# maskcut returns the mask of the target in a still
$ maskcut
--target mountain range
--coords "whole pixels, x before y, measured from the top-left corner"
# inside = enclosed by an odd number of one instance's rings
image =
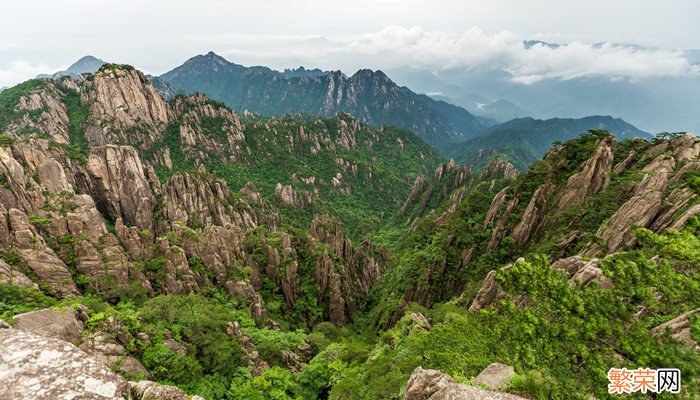
[[[592,116],[577,119],[569,118],[556,118],[545,120],[534,119],[529,117],[514,119],[507,122],[489,127],[478,137],[453,145],[446,154],[459,162],[470,164],[481,168],[494,158],[502,158],[508,160],[520,170],[525,170],[533,163],[541,158],[552,146],[556,142],[564,142],[575,138],[591,129],[612,131],[619,140],[634,138],[652,139],[651,134],[642,131],[620,119],[607,116]]]
[[[364,123],[377,127],[387,124],[411,130],[439,149],[446,149],[452,143],[476,136],[489,122],[474,116],[462,108],[415,93],[405,87],[398,86],[382,72],[363,69],[348,77],[338,70],[325,73],[301,70],[280,73],[264,67],[246,67],[232,63],[211,52],[187,60],[184,64],[160,76],[162,80],[191,92],[199,91],[240,111],[246,110],[264,115],[303,114],[331,116],[341,112],[348,112]]]
[[[681,399],[698,397],[700,284],[700,140],[691,134],[673,133],[647,140],[634,138],[644,133],[618,119],[597,116],[585,121],[517,119],[495,127],[485,138],[517,137],[515,154],[543,155],[521,171],[503,158],[490,159],[480,168],[448,160],[412,131],[383,124],[377,127],[343,111],[328,117],[301,114],[274,116],[236,110],[202,93],[175,94],[167,100],[143,73],[128,65],[104,64],[94,73],[28,81],[0,92],[0,346],[8,385],[0,385],[0,398],[38,398],[41,394],[88,393],[91,397],[163,400],[170,399],[421,399],[454,396],[494,400],[607,398],[609,368],[679,368],[683,378]],[[414,96],[390,84],[383,74],[365,71],[352,83],[340,73],[298,78],[274,77],[284,89],[290,84],[344,82],[344,93],[364,87],[377,104],[387,104],[382,87],[394,100]],[[236,68],[213,56],[203,56],[223,78]],[[272,76],[264,69],[252,68],[240,76]],[[481,144],[498,150],[503,140]]]

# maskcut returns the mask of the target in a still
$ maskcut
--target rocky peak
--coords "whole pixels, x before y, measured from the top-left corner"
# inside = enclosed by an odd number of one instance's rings
[[[171,118],[170,112],[167,104],[150,82],[141,72],[129,66],[122,66],[111,64],[106,64],[86,82],[81,101],[91,107],[91,119],[86,134],[88,140],[101,145],[112,143],[127,143],[149,147],[162,135]]]
[[[614,141],[614,137],[607,137],[602,139],[598,140],[594,154],[585,162],[581,171],[569,177],[567,184],[562,193],[555,214],[565,211],[573,205],[582,204],[587,197],[597,193],[606,188],[610,180],[613,158],[613,151],[612,146]]]

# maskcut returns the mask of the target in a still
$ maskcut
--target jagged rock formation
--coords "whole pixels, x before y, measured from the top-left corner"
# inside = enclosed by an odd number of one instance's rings
[[[610,172],[613,160],[613,152],[612,147],[613,139],[609,137],[599,140],[594,153],[584,164],[581,171],[571,176],[568,180],[562,196],[556,209],[555,214],[568,210],[573,205],[582,204],[588,196],[595,194],[606,188],[610,179]]]
[[[166,102],[141,72],[129,67],[116,66],[112,64],[106,64],[85,83],[86,87],[82,92],[82,102],[91,106],[91,120],[85,134],[87,139],[100,145],[104,145],[112,143],[128,143],[148,148],[163,135],[165,129],[172,116],[171,112]]]
[[[418,367],[414,371],[409,379],[403,400],[521,400],[524,398],[509,394],[487,391],[474,387],[457,383],[449,377],[436,370],[428,370]]]

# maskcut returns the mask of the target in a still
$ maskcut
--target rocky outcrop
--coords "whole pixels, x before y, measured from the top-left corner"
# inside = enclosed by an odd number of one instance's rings
[[[45,81],[39,88],[20,98],[18,103],[15,107],[15,112],[19,114],[23,114],[19,119],[11,123],[7,130],[8,133],[13,133],[19,136],[33,135],[36,133],[48,136],[54,141],[61,143],[69,143],[69,120],[66,107],[61,100],[64,95],[64,91],[59,82]]]
[[[698,338],[693,337],[689,318],[692,316],[700,316],[700,309],[696,309],[685,313],[652,329],[652,333],[659,335],[667,333],[673,338],[685,344],[694,350],[700,353],[700,344],[698,344]]]
[[[554,185],[549,183],[545,183],[534,192],[525,210],[522,215],[520,220],[513,229],[512,236],[518,243],[522,244],[526,243],[530,240],[540,227],[546,214],[549,197],[554,189]]]
[[[483,385],[492,390],[499,390],[509,385],[511,381],[516,375],[514,368],[508,365],[499,363],[492,363],[485,368],[481,373],[474,378],[474,384]]]
[[[469,307],[469,311],[474,313],[482,309],[488,308],[499,300],[505,298],[506,294],[501,288],[496,279],[497,271],[493,270],[488,273],[479,291]],[[513,267],[513,264],[509,264],[502,268],[502,271],[507,271]]]
[[[39,284],[44,284],[54,294],[61,297],[78,296],[79,292],[66,265],[46,243],[44,239],[30,223],[27,215],[18,209],[11,209],[5,214],[4,207],[0,206],[0,224],[8,227],[12,235],[11,241],[19,255],[36,276]]]
[[[129,355],[123,345],[110,335],[101,331],[97,331],[89,334],[82,338],[79,348],[86,353],[94,357],[96,361],[119,373],[120,375],[129,377],[133,379],[142,378],[149,378],[150,374],[140,361],[134,357]]]
[[[172,386],[160,385],[154,382],[145,380],[147,381],[132,382],[128,382],[129,394],[134,400],[205,400],[199,396],[191,396],[180,389]]]
[[[570,285],[580,284],[586,286],[595,283],[599,289],[611,289],[613,286],[612,280],[604,275],[602,270],[598,267],[599,259],[585,260],[578,256],[574,256],[558,260],[550,265],[552,269],[566,271]],[[497,271],[493,270],[488,272],[481,286],[469,308],[469,312],[477,312],[482,309],[488,308],[507,296],[496,280]],[[515,263],[504,266],[501,271],[505,272],[509,270],[516,264],[525,260],[520,257]]]
[[[172,117],[167,104],[157,91],[141,72],[126,66],[105,65],[85,83],[86,87],[82,92],[81,102],[90,106],[91,110],[91,121],[86,133],[87,139],[99,145],[119,143],[128,143],[148,148],[158,139],[162,137],[166,127]]]
[[[579,256],[570,257],[558,260],[551,265],[552,269],[565,271],[569,278],[570,283],[578,283],[584,286],[594,283],[601,289],[611,289],[613,286],[612,280],[604,275],[602,270],[598,267],[599,259],[584,260]]]
[[[44,337],[63,340],[70,343],[77,344],[84,328],[84,324],[78,317],[78,312],[69,307],[60,310],[54,309],[44,309],[16,315],[13,318],[15,323],[14,328]]]
[[[128,384],[122,377],[110,371],[107,367],[93,359],[72,344],[58,339],[46,338],[32,333],[10,328],[11,329],[0,329],[0,362],[4,367],[0,370],[0,397],[10,399],[31,399],[98,398],[113,399],[128,398]]]
[[[482,170],[481,175],[482,178],[489,177],[500,177],[504,178],[508,180],[516,180],[519,174],[517,169],[509,162],[500,158],[496,158],[488,163],[488,165]]]
[[[606,188],[609,183],[613,159],[613,152],[612,145],[614,141],[614,137],[606,137],[598,141],[594,153],[584,164],[581,171],[569,177],[566,186],[563,190],[557,207],[554,213],[555,215],[568,210],[571,206],[583,204],[587,197],[593,195]]]
[[[463,384],[457,383],[451,378],[437,370],[427,370],[417,366],[409,379],[403,400],[523,400],[523,398],[514,395],[503,393],[491,392]]]
[[[342,259],[342,264],[335,263],[326,251],[317,262],[316,269],[316,282],[319,286],[323,303],[328,304],[330,321],[338,325],[344,325],[348,319],[352,316],[361,300],[365,298],[373,284],[379,280],[383,271],[379,263],[366,251],[357,251],[350,240],[345,235],[340,225],[332,220],[327,216],[316,216],[309,227],[309,234],[312,239],[330,246],[334,254]]]
[[[0,284],[9,285],[39,290],[39,286],[35,283],[23,273],[14,269],[4,261],[0,259]]]
[[[131,382],[112,372],[103,364],[96,359],[82,351],[72,344],[58,339],[48,338],[6,326],[0,328],[0,363],[3,367],[0,371],[0,398],[45,400],[78,398],[86,399],[143,400],[204,400],[197,396],[189,396],[180,389],[170,386],[159,385],[149,381]]]
[[[135,149],[129,146],[121,146],[107,145],[93,148],[88,159],[87,166],[92,184],[92,190],[91,194],[95,200],[97,207],[103,214],[114,220],[121,218],[125,224],[143,229],[152,229],[153,223],[154,190],[159,187],[158,181],[147,178],[151,174],[142,163]]]
[[[239,116],[221,103],[213,101],[200,92],[191,96],[174,98],[173,107],[174,111],[179,120],[179,138],[184,148],[185,156],[198,164],[211,159],[211,155],[215,154],[222,157],[224,161],[233,162],[238,161],[240,153],[249,151],[244,145],[245,137],[243,125]]]
[[[664,155],[660,155],[643,169],[646,174],[643,180],[635,189],[633,196],[618,209],[606,225],[602,226],[597,233],[604,241],[609,253],[616,252],[624,246],[630,246],[634,241],[632,230],[634,226],[646,227],[657,214],[662,204],[668,183],[670,173],[675,165],[675,160]],[[599,245],[595,245],[584,253],[590,256],[598,254],[603,250]]]

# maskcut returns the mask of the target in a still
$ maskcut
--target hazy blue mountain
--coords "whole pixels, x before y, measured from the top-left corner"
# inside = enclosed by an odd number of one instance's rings
[[[81,58],[70,66],[64,71],[59,71],[50,75],[44,74],[37,76],[40,78],[58,78],[66,76],[76,77],[84,73],[95,73],[103,65],[107,62],[90,55],[88,55]]]
[[[387,124],[411,130],[436,147],[444,150],[453,143],[476,137],[490,122],[475,116],[464,109],[414,92],[406,87],[399,86],[381,71],[363,69],[348,77],[340,71],[322,73],[299,69],[282,73],[263,67],[246,67],[232,63],[211,52],[188,59],[184,64],[160,76],[164,80],[187,91],[200,91],[212,98],[222,101],[236,110],[247,110],[264,115],[277,115],[301,113],[324,116],[333,116],[340,112],[347,112],[355,116],[362,122],[375,126]]]
[[[520,170],[525,170],[530,164],[539,159],[549,150],[554,142],[563,142],[575,138],[591,129],[599,129],[606,130],[612,133],[619,139],[624,139],[636,137],[651,138],[651,135],[620,119],[607,116],[590,116],[577,119],[569,118],[556,118],[545,120],[530,118],[519,118],[489,128],[480,136],[453,146],[448,155],[457,161],[474,165],[478,167],[484,166],[488,161],[495,157],[505,158]]]

